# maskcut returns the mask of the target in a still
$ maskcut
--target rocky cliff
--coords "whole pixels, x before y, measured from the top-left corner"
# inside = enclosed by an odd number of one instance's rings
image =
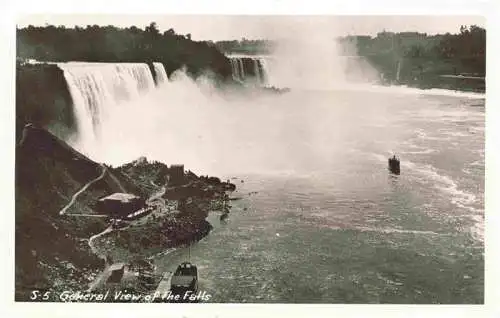
[[[202,179],[191,173],[187,175],[188,186],[199,191],[185,191],[175,200],[168,200],[169,193],[177,191],[166,183],[169,171],[168,166],[161,163],[142,160],[115,169],[92,161],[44,129],[29,124],[24,129],[16,150],[16,163],[15,198],[16,206],[15,229],[15,268],[16,301],[28,300],[33,290],[52,291],[52,295],[65,290],[85,290],[89,284],[106,265],[102,255],[109,256],[108,263],[114,258],[126,259],[133,257],[188,243],[201,238],[211,230],[205,219],[213,199],[225,199],[224,192],[235,187],[222,182],[210,183],[208,179]],[[154,211],[151,215],[131,222],[128,227],[117,230],[110,226],[110,218],[97,213],[94,208],[98,199],[115,192],[127,192],[147,198]],[[89,238],[105,232],[96,245],[100,251],[93,250],[89,244]]]

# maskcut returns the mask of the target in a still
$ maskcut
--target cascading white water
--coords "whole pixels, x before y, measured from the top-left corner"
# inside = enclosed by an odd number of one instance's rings
[[[259,60],[257,59],[253,59],[254,65],[254,73],[258,83],[262,82],[261,81],[261,77],[259,65]]]
[[[113,108],[119,107],[119,103],[132,100],[156,87],[150,70],[147,64],[137,63],[90,63],[70,62],[57,64],[63,71],[73,102],[78,134],[76,140],[71,142],[80,150],[88,153],[99,137],[101,127],[100,122],[114,112]]]
[[[217,175],[221,174],[308,170],[314,157],[318,165],[344,159],[338,156],[344,138],[362,133],[364,125],[371,125],[371,118],[375,116],[385,125],[384,119],[391,113],[383,106],[388,97],[416,102],[422,94],[450,95],[459,93],[446,91],[425,91],[400,87],[387,87],[360,85],[353,87],[355,95],[348,91],[324,93],[317,95],[316,91],[294,90],[287,94],[256,97],[249,100],[247,95],[238,96],[216,90],[206,77],[193,81],[183,71],[173,72],[168,85],[155,86],[147,64],[69,64],[59,64],[63,70],[73,99],[75,116],[78,127],[77,140],[69,143],[96,161],[116,165],[129,162],[141,156],[167,163],[180,162],[194,171]],[[353,102],[359,110],[351,114],[347,104]],[[351,118],[361,112],[372,112],[365,118]],[[270,58],[264,60],[264,66],[279,62]],[[272,86],[274,73],[272,68],[268,68]],[[456,97],[467,97],[472,94],[462,93]]]
[[[238,61],[240,69],[240,76],[242,80],[245,78],[245,73],[244,69],[243,60],[241,59],[236,60]]]
[[[230,61],[232,69],[232,76],[234,80],[238,81],[242,81],[242,79],[240,75],[239,68],[239,63],[237,59],[231,58],[230,57]]]
[[[272,71],[270,68],[270,64],[272,64],[273,58],[271,57],[265,56],[267,57],[262,57],[261,56],[260,61],[264,75],[264,79],[266,87],[267,86],[276,86],[273,80],[273,76]]]
[[[153,62],[154,69],[156,74],[157,83],[160,84],[168,82],[168,77],[165,69],[163,64],[159,62]]]
[[[233,80],[237,80],[238,79],[237,77],[237,73],[235,69],[235,61],[232,59],[230,59],[231,66],[232,70],[232,76]]]
[[[242,82],[250,82],[259,85],[263,86],[266,82],[267,74],[263,61],[263,57],[243,56],[229,56],[232,69],[232,75],[233,79]],[[245,73],[244,64],[243,59],[251,59],[253,64],[253,73]]]

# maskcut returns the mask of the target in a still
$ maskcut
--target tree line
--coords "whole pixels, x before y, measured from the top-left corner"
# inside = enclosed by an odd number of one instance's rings
[[[416,32],[380,32],[375,36],[346,36],[335,39],[341,44],[344,49],[340,54],[347,55],[357,55],[368,58],[374,65],[385,69],[392,68],[397,61],[404,59],[425,68],[429,68],[439,73],[471,73],[484,76],[486,69],[485,63],[486,45],[486,30],[476,25],[466,26],[460,26],[459,32],[455,34],[450,33],[433,35]],[[268,54],[272,52],[277,43],[267,40],[248,40],[244,38],[242,40],[222,41],[215,42],[215,46],[224,53],[249,54]]]
[[[449,33],[443,34],[429,35],[425,33],[413,32],[391,32],[383,31],[378,33],[375,37],[359,35],[340,37],[337,39],[340,43],[355,42],[358,54],[363,55],[378,54],[395,50],[401,55],[415,57],[429,56],[449,58],[459,56],[484,56],[486,44],[486,30],[476,25],[467,26],[461,25],[459,33],[453,34]],[[271,52],[277,43],[271,40],[250,40],[243,38],[240,40],[229,40],[215,42],[215,46],[225,53],[265,54],[267,52]],[[346,54],[353,52],[343,52]]]
[[[275,43],[269,40],[249,40],[243,37],[240,41],[236,40],[231,40],[219,41],[215,42],[215,46],[222,52],[226,53],[255,55],[258,54],[271,54],[273,50]]]
[[[450,33],[433,35],[416,32],[380,32],[375,36],[345,36],[330,40],[340,43],[341,55],[365,58],[381,75],[381,82],[392,84],[404,84],[421,87],[439,87],[453,89],[484,91],[485,87],[484,79],[486,72],[486,30],[476,25],[467,26],[463,25],[454,35]],[[214,44],[223,52],[241,54],[270,54],[277,44],[273,41],[263,40],[220,41]],[[441,75],[463,75],[466,79],[446,77]],[[478,77],[473,80],[469,77]]]
[[[72,61],[99,62],[162,62],[169,74],[185,65],[191,75],[197,76],[207,69],[224,78],[228,78],[232,75],[229,60],[217,49],[213,43],[204,41],[193,41],[190,34],[183,35],[177,34],[172,28],[161,34],[155,22],[151,22],[144,30],[134,26],[123,28],[112,26],[87,25],[85,28],[77,26],[73,28],[49,25],[38,27],[30,25],[24,28],[16,28],[17,46],[17,59],[35,59],[41,61],[55,61],[59,62]]]
[[[408,63],[414,64],[423,70],[432,71],[438,73],[457,74],[473,74],[479,76],[484,76],[486,71],[486,30],[476,25],[461,26],[458,34],[449,34],[427,35],[426,33],[410,32],[395,33],[391,32],[379,32],[376,37],[365,36],[349,37],[342,38],[342,42],[355,42],[358,55],[366,57],[377,65],[377,61],[386,59],[388,63],[403,60]]]

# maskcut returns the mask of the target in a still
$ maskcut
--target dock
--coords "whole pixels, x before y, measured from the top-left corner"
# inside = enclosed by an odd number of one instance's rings
[[[168,302],[170,301],[166,298],[170,293],[171,280],[173,275],[173,272],[164,272],[163,276],[159,282],[157,287],[154,293],[154,297],[153,302]]]

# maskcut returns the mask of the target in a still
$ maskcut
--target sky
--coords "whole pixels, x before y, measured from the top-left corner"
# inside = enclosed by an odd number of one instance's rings
[[[46,24],[61,25],[68,27],[92,25],[112,25],[120,27],[128,27],[134,25],[142,29],[152,21],[156,22],[161,32],[173,27],[177,34],[191,34],[193,40],[228,40],[245,38],[250,39],[272,39],[284,34],[292,34],[297,31],[307,29],[311,31],[318,30],[331,30],[331,35],[373,35],[384,30],[397,32],[408,31],[417,31],[430,34],[443,33],[457,33],[461,25],[469,25],[474,24],[485,27],[486,19],[481,16],[460,16],[456,15],[444,16],[433,15],[419,16],[398,15],[384,16],[379,15],[347,16],[318,16],[262,15],[156,15],[64,14],[38,14],[34,15],[25,15],[18,18],[16,23],[20,27],[31,25],[42,26]]]

